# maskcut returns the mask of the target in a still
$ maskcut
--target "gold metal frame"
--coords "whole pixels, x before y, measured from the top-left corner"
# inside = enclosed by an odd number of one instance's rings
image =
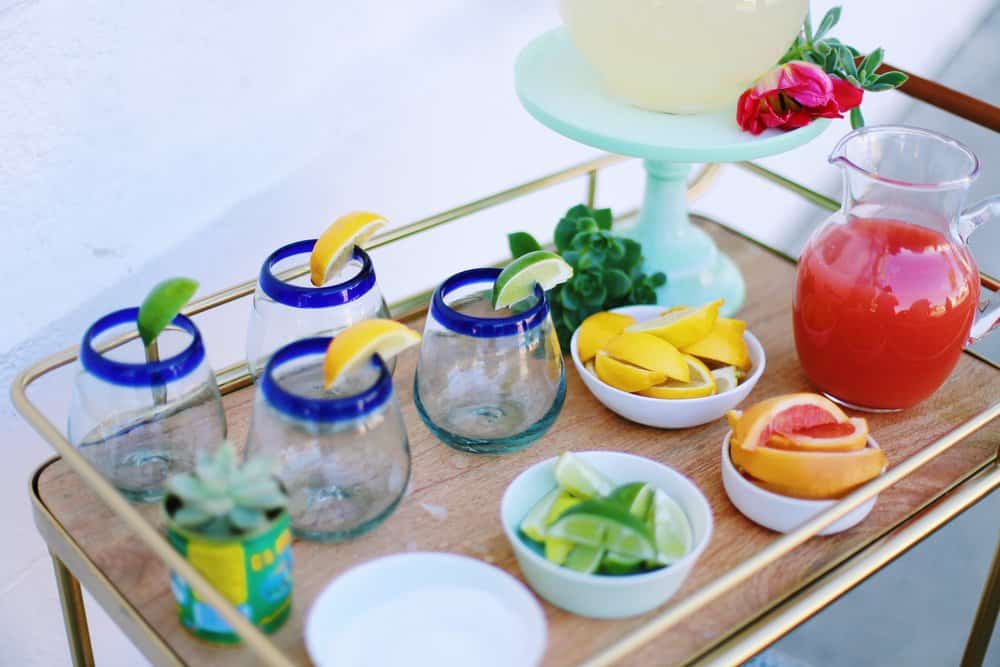
[[[1000,485],[1000,469],[996,456],[899,524],[816,577],[804,587],[695,658],[694,664],[733,664],[761,650]],[[91,466],[26,394],[32,382],[76,360],[78,348],[73,347],[36,362],[17,377],[11,389],[12,401],[20,413],[159,559],[189,582],[196,594],[215,608],[265,664],[283,667],[293,664],[254,626],[214,589],[114,487]],[[1000,416],[1000,401],[862,487],[799,528],[781,537],[716,580],[673,605],[620,640],[593,656],[586,665],[605,665],[622,658],[788,553],[846,514],[953,447],[964,438]],[[180,660],[84,554],[43,503],[33,482],[32,491],[37,524],[53,552],[74,665],[93,664],[78,585],[71,572],[80,575],[104,606],[117,605],[128,613],[123,629],[152,660],[165,664],[180,664]],[[596,196],[599,170],[626,160],[610,154],[384,233],[375,239],[371,247],[380,247],[574,178],[586,177],[587,200],[592,204]],[[984,651],[1000,595],[999,554],[968,644],[967,656],[971,660]],[[830,211],[839,207],[835,201],[755,164],[743,162],[740,166]],[[250,280],[210,295],[189,305],[184,311],[189,317],[252,294],[256,281]],[[245,363],[238,363],[217,372],[220,388],[225,394],[251,384]],[[422,312],[430,293],[423,292],[391,305],[394,317],[406,319]],[[698,195],[719,171],[718,165],[707,165],[698,173],[689,189],[689,197]],[[795,258],[744,237],[793,263]],[[997,281],[983,275],[983,284],[993,287]],[[303,275],[307,268],[292,269],[288,275]]]

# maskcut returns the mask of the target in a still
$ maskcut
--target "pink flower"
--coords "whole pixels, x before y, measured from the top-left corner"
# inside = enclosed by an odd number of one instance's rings
[[[802,61],[791,61],[770,71],[758,79],[753,87],[745,91],[740,97],[737,109],[737,121],[742,129],[756,135],[769,128],[789,130],[805,126],[816,117],[839,118],[845,112],[861,104],[863,94],[862,90],[837,77],[829,75],[818,65]]]

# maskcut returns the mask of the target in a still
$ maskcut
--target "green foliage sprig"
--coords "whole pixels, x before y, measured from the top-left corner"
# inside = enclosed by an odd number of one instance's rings
[[[573,278],[549,292],[553,320],[563,350],[568,352],[571,335],[582,321],[593,313],[621,306],[637,304],[656,304],[656,289],[666,283],[666,275],[660,271],[649,275],[642,272],[643,259],[640,244],[634,240],[618,236],[611,232],[612,214],[610,209],[593,209],[581,204],[569,209],[557,225],[554,234],[555,249],[574,269]],[[531,235],[524,232],[516,232],[508,236],[509,247],[514,258],[542,247]]]
[[[826,73],[836,76],[865,91],[878,92],[897,88],[909,78],[904,72],[890,71],[877,74],[876,70],[882,63],[884,52],[883,48],[877,48],[865,56],[860,64],[855,61],[863,55],[857,49],[827,35],[840,20],[842,7],[838,6],[828,10],[814,31],[809,14],[804,22],[802,31],[779,62],[783,64],[790,61],[803,60],[821,66]],[[864,125],[864,120],[860,107],[855,107],[850,111],[851,126],[855,129]]]

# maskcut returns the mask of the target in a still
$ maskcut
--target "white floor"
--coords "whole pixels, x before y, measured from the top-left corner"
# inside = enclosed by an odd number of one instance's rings
[[[512,90],[511,62],[524,42],[558,21],[551,5],[525,0],[505,3],[430,1],[387,18],[355,1],[350,7],[301,9],[276,18],[265,3],[250,3],[236,16],[221,3],[204,3],[196,35],[183,14],[95,1],[75,4],[69,17],[62,2],[0,2],[0,87],[14,93],[0,96],[0,213],[8,255],[0,273],[0,293],[12,316],[0,339],[0,390],[26,363],[73,343],[98,313],[135,303],[154,282],[170,274],[198,276],[206,293],[255,274],[263,254],[282,242],[310,236],[342,210],[371,206],[401,224],[595,155],[539,126],[520,109]],[[25,487],[32,470],[52,452],[2,402],[0,424],[10,444],[0,478],[7,509],[8,546],[0,556],[0,664],[29,667],[68,664],[51,567],[31,522]],[[440,246],[441,235],[377,252],[380,281],[391,299],[429,285],[450,270],[502,257],[507,230],[550,228],[562,210],[582,197],[582,187],[572,186],[448,231],[451,245]],[[984,15],[988,0],[957,3],[944,15],[934,12],[934,31],[925,28],[936,2],[870,3],[847,0],[843,32],[863,48],[882,43],[891,61],[932,76]],[[822,214],[736,168],[729,168],[696,207],[790,251],[798,249],[805,228]],[[847,127],[840,123],[811,145],[767,164],[829,193],[837,192],[837,176],[822,158]],[[89,607],[96,655],[101,665],[136,665],[144,662],[94,604]],[[213,363],[220,366],[241,356],[245,312],[235,310],[205,325]],[[600,201],[621,210],[637,204],[641,188],[640,168],[633,164],[612,170]],[[869,123],[898,119],[908,106],[903,96],[888,93],[865,102]],[[57,421],[64,415],[65,393],[53,388],[40,398]],[[813,2],[817,14],[831,2]]]

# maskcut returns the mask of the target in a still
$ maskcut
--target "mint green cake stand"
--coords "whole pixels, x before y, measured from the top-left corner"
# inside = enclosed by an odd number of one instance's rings
[[[520,52],[515,66],[516,92],[527,111],[544,125],[571,139],[612,153],[643,158],[647,175],[645,196],[637,222],[625,233],[642,243],[646,271],[664,271],[669,282],[657,292],[660,305],[698,304],[719,298],[725,298],[724,314],[736,313],[745,300],[745,285],[738,268],[701,229],[690,223],[686,202],[687,179],[693,163],[743,161],[781,153],[797,147],[817,137],[830,123],[821,119],[792,132],[769,131],[756,137],[740,130],[735,119],[735,106],[723,111],[693,115],[676,115],[646,111],[622,102],[605,92],[596,74],[573,45],[565,28],[556,29],[537,38]],[[766,217],[767,210],[753,211],[753,201],[747,201],[750,212]]]

